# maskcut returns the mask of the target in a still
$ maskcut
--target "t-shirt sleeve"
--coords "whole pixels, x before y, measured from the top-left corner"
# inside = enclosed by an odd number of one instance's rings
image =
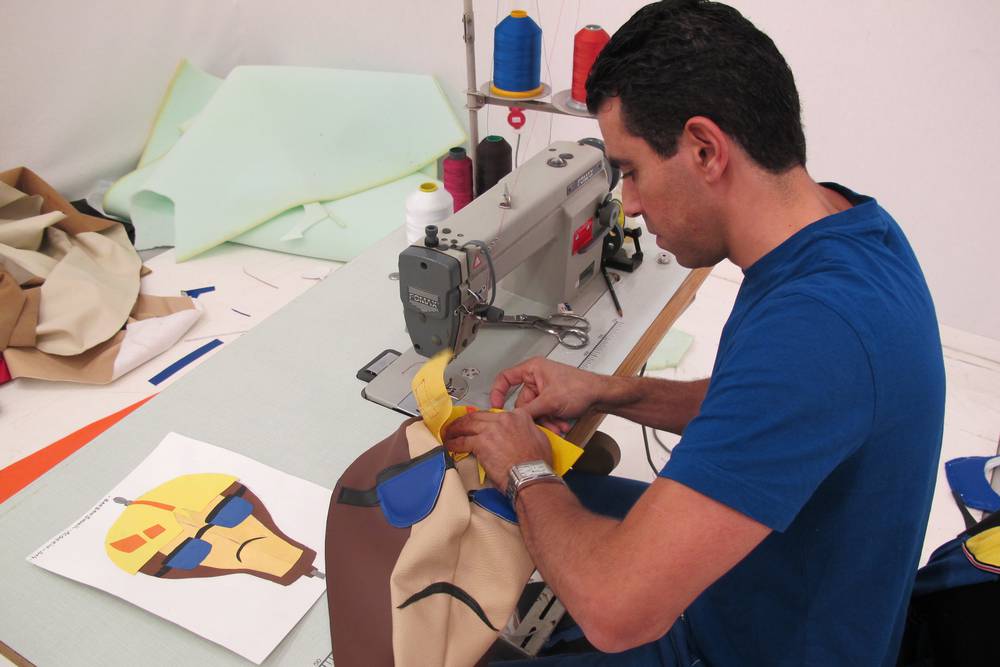
[[[864,442],[872,428],[875,406],[874,382],[868,355],[853,327],[831,308],[808,296],[792,295],[772,298],[754,308],[720,348],[720,357],[698,416],[689,423],[660,476],[675,480],[780,532],[785,530],[823,480]]]

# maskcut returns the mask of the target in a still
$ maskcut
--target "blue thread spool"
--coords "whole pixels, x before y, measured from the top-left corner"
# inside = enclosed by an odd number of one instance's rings
[[[542,30],[527,14],[525,10],[513,10],[510,15],[496,26],[494,34],[494,70],[491,91],[500,96],[519,99],[533,97],[542,94],[544,88],[540,79],[542,39]]]

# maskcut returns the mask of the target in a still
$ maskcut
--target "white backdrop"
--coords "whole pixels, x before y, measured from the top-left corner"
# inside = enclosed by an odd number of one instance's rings
[[[943,324],[1000,340],[1000,282],[993,257],[1000,237],[992,196],[1000,189],[1000,42],[993,33],[1000,22],[1000,3],[990,0],[943,3],[933,0],[730,0],[776,41],[795,73],[803,103],[811,174],[819,180],[834,180],[879,198],[906,230],[927,274]],[[375,2],[301,0],[279,3],[260,0],[93,0],[89,3],[5,0],[0,30],[0,169],[29,165],[72,199],[86,192],[99,178],[119,175],[133,168],[168,80],[181,57],[219,76],[239,64],[287,64],[428,73],[436,75],[464,122],[465,65],[461,29],[461,0],[399,0]],[[583,24],[597,22],[613,33],[643,2],[631,0],[613,3],[594,0],[476,0],[479,82],[490,76],[493,26],[512,8],[525,7],[545,31],[544,77],[557,91],[569,87],[573,35]],[[530,114],[522,139],[522,159],[554,138],[572,139],[597,133],[596,122]],[[499,133],[513,140],[502,108],[480,111],[480,134]]]

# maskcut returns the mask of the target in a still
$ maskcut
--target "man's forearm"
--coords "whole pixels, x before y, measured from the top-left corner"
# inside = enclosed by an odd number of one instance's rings
[[[618,521],[588,512],[565,486],[550,484],[537,484],[524,490],[518,497],[517,508],[522,534],[536,566],[543,578],[588,636],[606,619],[601,612],[602,603],[607,597],[602,587],[608,582],[611,564],[606,559],[607,538],[620,525]]]
[[[708,388],[708,379],[687,382],[650,378],[610,376],[607,380],[601,399],[594,407],[599,411],[620,416],[649,427],[681,434],[688,423],[697,415]]]
[[[537,484],[524,489],[518,496],[517,507],[522,536],[538,570],[594,646],[605,652],[618,652],[658,638],[667,630],[683,609],[683,602],[668,596],[657,596],[655,600],[642,599],[637,588],[645,588],[648,574],[628,573],[630,564],[624,554],[630,552],[628,540],[624,540],[624,524],[616,520],[588,512],[566,486],[551,484]],[[635,622],[638,616],[645,622]]]

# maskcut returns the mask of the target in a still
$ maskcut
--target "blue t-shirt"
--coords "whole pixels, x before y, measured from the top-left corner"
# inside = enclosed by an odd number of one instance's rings
[[[935,310],[919,265],[899,226],[877,202],[833,184],[825,184],[850,199],[853,207],[810,224],[749,267],[723,333],[707,396],[661,473],[774,529],[756,549],[694,601],[686,613],[698,648],[711,667],[758,665],[894,665],[933,494],[943,426],[945,378]]]

